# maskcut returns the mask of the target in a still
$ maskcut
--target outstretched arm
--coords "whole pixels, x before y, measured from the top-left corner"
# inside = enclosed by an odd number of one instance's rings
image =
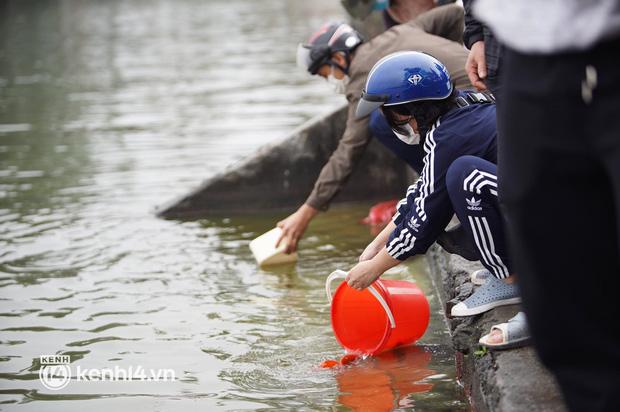
[[[391,268],[401,263],[401,261],[392,257],[388,253],[384,245],[383,247],[372,259],[360,262],[350,270],[345,280],[351,288],[362,290],[368,287],[386,271]]]
[[[391,221],[386,226],[375,238],[365,249],[359,258],[359,263],[374,258],[385,246],[392,232],[396,227],[395,223]]]
[[[277,223],[277,227],[282,228],[282,233],[276,243],[276,248],[284,240],[286,244],[285,253],[289,254],[297,250],[297,245],[312,219],[318,214],[318,210],[309,205],[304,204],[295,212],[286,218]]]
[[[320,210],[326,210],[330,202],[344,185],[351,174],[355,165],[364,151],[371,138],[368,125],[369,121],[367,117],[360,119],[355,119],[355,111],[359,98],[349,100],[348,115],[346,127],[338,146],[322,169],[311,194],[303,205],[295,212],[277,224],[283,231],[281,237],[277,242],[276,248],[282,240],[287,244],[286,253],[292,253],[297,249],[297,245],[312,219],[317,215]]]

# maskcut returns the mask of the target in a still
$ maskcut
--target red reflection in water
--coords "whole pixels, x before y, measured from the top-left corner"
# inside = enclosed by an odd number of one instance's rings
[[[433,388],[433,384],[421,382],[424,378],[436,374],[435,370],[427,369],[432,355],[423,348],[418,346],[409,346],[386,352],[345,368],[340,368],[336,375],[339,391],[338,402],[356,411],[389,411],[398,406],[412,406],[410,401],[406,399],[409,394],[428,392]]]

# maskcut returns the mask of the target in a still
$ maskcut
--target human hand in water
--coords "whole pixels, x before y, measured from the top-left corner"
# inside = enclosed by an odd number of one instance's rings
[[[479,91],[485,91],[487,88],[483,80],[487,78],[487,67],[485,57],[485,50],[484,41],[478,41],[471,46],[470,52],[466,61],[465,69],[472,85]]]
[[[282,228],[282,233],[275,244],[276,249],[283,240],[286,245],[285,253],[289,254],[296,251],[298,242],[302,237],[310,222],[318,212],[318,210],[306,204],[304,204],[295,212],[286,218],[277,223],[277,227]]]

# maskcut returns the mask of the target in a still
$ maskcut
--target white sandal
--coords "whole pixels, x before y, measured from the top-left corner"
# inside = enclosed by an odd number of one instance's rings
[[[519,312],[507,322],[492,326],[490,333],[481,337],[479,341],[480,345],[489,349],[499,350],[515,348],[525,346],[530,343],[531,339],[525,315],[523,312]],[[491,335],[494,330],[499,330],[502,335],[502,341],[499,343],[491,343],[488,341]]]

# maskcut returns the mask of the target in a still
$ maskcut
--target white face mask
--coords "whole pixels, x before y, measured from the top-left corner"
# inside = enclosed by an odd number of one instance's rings
[[[338,94],[345,94],[346,88],[350,80],[347,74],[341,79],[337,79],[333,74],[333,68],[332,66],[330,74],[326,78],[328,83],[333,87],[335,92]]]
[[[397,128],[392,128],[393,131],[398,138],[405,143],[409,145],[414,145],[419,144],[420,140],[420,134],[415,132],[411,125],[407,123]]]

